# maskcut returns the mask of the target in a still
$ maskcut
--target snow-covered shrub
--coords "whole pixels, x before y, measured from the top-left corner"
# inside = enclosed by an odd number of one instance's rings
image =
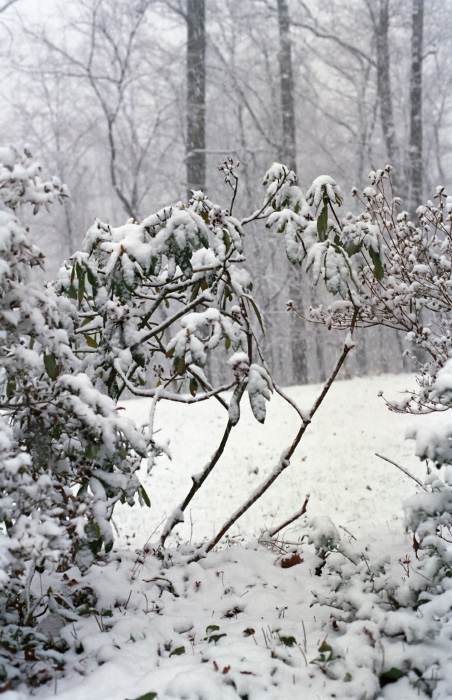
[[[419,491],[405,502],[405,524],[413,539],[413,555],[398,563],[377,556],[371,551],[353,552],[351,545],[345,548],[332,524],[326,519],[313,519],[309,540],[315,547],[319,562],[315,572],[324,580],[314,593],[315,601],[331,610],[328,651],[328,667],[323,670],[332,677],[345,677],[349,672],[344,649],[353,647],[359,637],[372,648],[365,662],[374,679],[375,697],[379,697],[380,687],[403,679],[405,686],[431,697],[436,685],[438,649],[448,636],[452,605],[452,423],[447,411],[452,405],[452,297],[450,293],[452,262],[452,199],[441,186],[437,188],[434,200],[417,209],[418,222],[411,222],[407,212],[399,211],[401,200],[392,191],[391,166],[370,174],[371,184],[360,196],[355,188],[352,193],[361,203],[363,211],[339,217],[337,207],[341,205],[341,195],[333,179],[325,176],[315,181],[305,197],[296,184],[293,174],[273,169],[270,187],[281,192],[267,225],[274,225],[285,234],[287,255],[292,263],[302,265],[316,283],[322,278],[328,291],[337,296],[329,306],[310,309],[310,321],[324,323],[328,328],[349,329],[382,325],[406,333],[406,341],[424,353],[423,362],[414,351],[412,357],[418,365],[418,390],[408,392],[402,401],[387,404],[393,410],[415,413],[443,412],[442,421],[412,429],[409,436],[416,439],[418,456],[446,470],[442,478],[428,469],[427,479]],[[416,653],[412,646],[428,640],[432,641],[431,653]]]
[[[228,211],[212,203],[202,191],[196,191],[188,205],[181,202],[146,217],[140,223],[132,220],[116,228],[97,220],[86,235],[82,251],[77,253],[60,270],[56,285],[58,296],[66,300],[65,327],[70,345],[94,387],[116,401],[127,391],[136,395],[153,399],[148,434],[150,468],[159,452],[167,451],[166,435],[163,439],[153,433],[153,416],[159,402],[163,400],[193,403],[217,396],[227,410],[226,441],[232,427],[239,421],[241,400],[247,393],[255,419],[263,423],[274,383],[263,365],[254,325],[263,330],[261,314],[252,296],[252,281],[244,266],[243,241],[244,231],[241,222]],[[215,456],[196,481],[186,499],[170,518],[162,536],[162,543],[175,525],[183,519],[183,513],[194,494],[202,485],[224,449],[223,440]],[[220,396],[231,389],[234,393],[229,404]],[[223,165],[226,176],[233,165],[228,162]],[[218,373],[227,379],[223,382],[215,380]],[[212,363],[212,353],[221,360]],[[221,371],[212,372],[213,365]]]
[[[360,195],[355,187],[352,192],[363,207],[360,213],[348,213],[340,219],[337,209],[343,200],[335,181],[325,176],[316,179],[305,197],[294,181],[293,174],[273,172],[272,188],[280,187],[281,197],[267,225],[276,225],[280,231],[284,231],[289,259],[295,264],[303,264],[316,283],[321,277],[330,293],[341,296],[328,306],[311,309],[310,320],[323,323],[330,328],[347,329],[351,324],[363,327],[379,325],[406,332],[407,341],[425,353],[427,361],[419,367],[419,391],[411,392],[393,408],[415,412],[443,409],[448,406],[446,389],[434,384],[440,370],[452,356],[451,310],[452,304],[450,275],[452,268],[452,197],[448,196],[442,187],[437,188],[434,200],[418,208],[418,222],[411,222],[406,211],[400,211],[401,200],[392,191],[391,166],[370,173],[371,185]],[[314,217],[308,203],[318,212]]]
[[[35,211],[67,197],[66,188],[55,178],[48,182],[41,180],[40,169],[27,151],[20,153],[11,147],[0,148],[0,523],[1,588],[0,593],[0,683],[8,685],[19,672],[22,657],[38,659],[34,647],[43,646],[31,629],[57,595],[57,591],[34,586],[36,576],[64,570],[75,562],[83,571],[89,567],[103,548],[108,551],[113,542],[110,520],[115,503],[120,499],[132,503],[140,486],[134,474],[147,450],[146,440],[116,408],[115,402],[95,389],[74,352],[66,329],[70,324],[70,306],[65,299],[58,298],[53,287],[34,280],[32,267],[43,265],[43,255],[30,241],[29,233],[20,222],[20,209],[28,203]]]
[[[239,385],[241,394],[251,387],[254,393],[267,397],[268,385],[259,389],[258,382],[248,382],[253,371],[265,376],[264,369],[255,369],[252,360],[253,334],[249,316],[260,313],[251,296],[252,280],[241,264],[244,260],[242,246],[243,230],[239,221],[207,199],[203,192],[195,192],[188,206],[181,202],[147,217],[141,222],[130,221],[116,229],[98,220],[88,232],[81,252],[76,254],[59,272],[57,291],[73,300],[72,310],[68,311],[66,329],[75,352],[96,387],[116,399],[127,389],[137,395],[177,401],[204,400]],[[219,347],[234,353],[245,353],[247,360],[241,373],[229,372],[230,380],[226,385],[214,386],[208,371],[209,355]],[[251,401],[256,419],[265,421],[265,405]],[[191,394],[191,400],[180,393],[183,388]]]

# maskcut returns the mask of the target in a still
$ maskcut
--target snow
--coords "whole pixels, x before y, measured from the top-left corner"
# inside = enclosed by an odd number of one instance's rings
[[[343,200],[343,196],[340,188],[337,184],[334,179],[326,175],[321,175],[314,180],[306,194],[306,201],[317,209],[322,201],[325,205],[325,198],[331,202],[340,206]]]
[[[156,408],[153,422],[161,440],[171,438],[171,459],[159,457],[150,475],[139,474],[152,502],[152,509],[120,506],[114,517],[119,536],[109,562],[92,568],[83,578],[76,568],[67,572],[68,584],[94,596],[96,613],[63,625],[62,634],[70,645],[65,676],[34,690],[31,696],[25,688],[3,693],[5,700],[51,699],[62,700],[134,700],[155,692],[157,700],[237,700],[284,700],[292,696],[310,700],[336,698],[412,700],[427,697],[428,677],[415,688],[411,670],[396,682],[380,688],[377,675],[409,663],[439,677],[434,696],[438,700],[452,697],[452,675],[445,662],[452,658],[452,648],[446,632],[430,647],[424,637],[428,626],[436,621],[409,616],[404,610],[383,612],[377,604],[377,590],[388,589],[405,572],[397,560],[413,556],[412,541],[404,532],[402,502],[419,489],[404,473],[375,456],[379,451],[423,479],[426,470],[414,454],[414,443],[403,440],[407,428],[427,418],[389,413],[379,392],[390,398],[415,385],[414,377],[401,375],[337,381],[312,422],[290,464],[267,493],[239,521],[222,547],[199,559],[198,545],[213,535],[278,462],[282,451],[290,444],[301,422],[298,414],[275,393],[270,397],[265,427],[253,419],[248,403],[243,401],[241,421],[234,427],[223,457],[166,544],[168,548],[157,557],[153,549],[164,522],[192,485],[191,478],[214,452],[229,416],[215,399],[190,406],[161,401]],[[286,390],[304,412],[309,410],[321,387],[305,386]],[[310,492],[307,514],[270,541],[267,532],[299,509]],[[126,401],[126,414],[143,424],[151,410],[151,399]],[[332,548],[328,578],[316,576],[325,544]],[[395,636],[381,645],[379,634],[383,627],[424,643],[406,644]],[[339,582],[350,570],[352,585],[334,592],[333,578]],[[374,570],[367,580],[365,552],[372,551]],[[331,594],[342,600],[340,611],[327,605]],[[353,621],[347,623],[347,610],[359,610]],[[392,557],[395,564],[386,572],[383,565]],[[357,566],[365,573],[353,576]]]

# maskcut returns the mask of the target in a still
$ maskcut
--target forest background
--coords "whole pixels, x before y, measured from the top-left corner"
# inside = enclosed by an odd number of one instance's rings
[[[300,186],[305,190],[318,174],[332,175],[346,194],[344,209],[352,208],[351,186],[366,187],[368,170],[393,164],[396,191],[409,193],[403,205],[414,221],[416,206],[433,195],[435,185],[450,187],[450,167],[452,158],[450,21],[451,0],[332,0],[327,4],[315,0],[142,0],[3,0],[0,6],[0,72],[4,88],[0,96],[0,131],[3,143],[26,144],[48,172],[56,173],[68,186],[71,196],[51,220],[38,213],[33,228],[36,243],[47,253],[47,275],[53,278],[61,262],[78,249],[95,216],[116,226],[131,218],[139,221],[150,212],[185,198],[191,189],[205,189],[213,201],[229,198],[219,166],[227,157],[240,162],[240,184],[234,215],[243,216],[263,197],[258,185],[272,161],[284,162],[298,173]],[[276,381],[283,385],[322,381],[341,340],[323,326],[302,324],[286,307],[290,298],[299,314],[309,316],[309,307],[326,301],[325,291],[312,287],[288,262],[278,233],[255,221],[248,228],[246,258],[255,283],[254,295],[265,312],[267,331],[264,350]],[[379,327],[356,333],[357,349],[346,368],[349,375],[413,370],[403,353],[404,337],[386,328]],[[221,375],[221,362],[209,371]]]

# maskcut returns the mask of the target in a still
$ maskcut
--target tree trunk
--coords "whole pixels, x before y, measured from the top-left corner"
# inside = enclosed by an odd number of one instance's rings
[[[413,0],[412,13],[412,42],[411,46],[412,52],[410,86],[410,147],[409,151],[410,159],[409,171],[410,175],[410,217],[415,224],[416,220],[416,208],[422,204],[423,188],[423,131],[422,108],[422,88],[423,34],[424,0]]]
[[[294,97],[294,88],[291,50],[290,27],[290,20],[288,6],[288,0],[277,0],[280,43],[280,51],[279,56],[282,126],[279,159],[296,173],[296,139]],[[307,346],[305,336],[305,330],[298,317],[293,312],[290,316],[291,327],[290,332],[290,338],[292,362],[292,383],[307,383],[308,379],[307,356]],[[302,290],[302,279],[300,274],[294,274],[299,271],[292,268],[289,272],[289,293],[295,307],[300,314],[304,315],[304,310]]]
[[[296,172],[296,139],[295,120],[294,97],[294,87],[292,63],[290,29],[290,20],[288,8],[288,0],[278,0],[278,14],[280,45],[279,61],[280,69],[281,102],[282,124],[282,136],[279,156],[282,163],[289,166],[292,170]]]
[[[387,156],[390,163],[396,170],[392,180],[396,186],[402,178],[399,169],[401,167],[395,129],[390,81],[390,60],[388,34],[389,30],[389,0],[380,0],[379,11],[375,19],[376,50],[377,64],[377,85],[380,107],[380,113],[383,136],[385,144]]]
[[[186,159],[187,193],[189,199],[191,195],[191,190],[205,189],[206,167],[205,160],[205,122],[206,118],[205,101],[206,70],[205,65],[206,42],[205,29],[205,0],[186,0],[187,46],[187,62],[186,69],[187,73],[186,136]]]

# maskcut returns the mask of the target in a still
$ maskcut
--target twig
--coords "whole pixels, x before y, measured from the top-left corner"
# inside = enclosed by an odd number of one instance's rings
[[[150,389],[142,389],[137,387],[128,380],[121,367],[117,359],[113,362],[114,368],[128,390],[136,396],[148,398],[153,398],[157,400],[167,400],[187,404],[198,403],[209,399],[230,390],[235,386],[236,382],[234,381],[207,392],[194,396],[183,395],[169,392],[160,386]],[[221,402],[223,406],[227,407],[224,402]],[[197,375],[194,372],[193,374],[198,379]]]
[[[356,537],[345,527],[341,525],[338,526],[345,531],[353,540],[356,540]]]
[[[189,504],[195,495],[199,490],[217,463],[223,453],[231,432],[233,425],[229,419],[221,441],[217,449],[211,459],[206,465],[201,473],[192,476],[193,483],[183,502],[176,508],[168,519],[164,527],[160,540],[160,545],[163,546],[168,536],[176,525],[184,520],[183,514]]]
[[[315,402],[308,416],[302,418],[302,423],[296,436],[291,444],[282,454],[277,464],[271,473],[236,512],[234,512],[219,532],[210,542],[207,546],[205,551],[208,552],[219,542],[224,535],[247,510],[263,495],[279,476],[290,464],[290,459],[301,440],[307,428],[331,387],[345,361],[348,354],[355,345],[350,341],[355,327],[359,309],[355,308],[350,327],[350,331],[349,335],[345,341],[342,352],[336,363],[334,369]]]
[[[382,455],[375,453],[375,457],[376,456],[398,468],[401,471],[407,476],[413,480],[425,491],[427,491],[427,489],[423,483],[406,469],[392,460]]]
[[[275,536],[279,532],[284,528],[306,513],[308,504],[310,498],[310,494],[307,495],[301,509],[288,519],[278,526],[269,531],[268,534],[271,537]]]

